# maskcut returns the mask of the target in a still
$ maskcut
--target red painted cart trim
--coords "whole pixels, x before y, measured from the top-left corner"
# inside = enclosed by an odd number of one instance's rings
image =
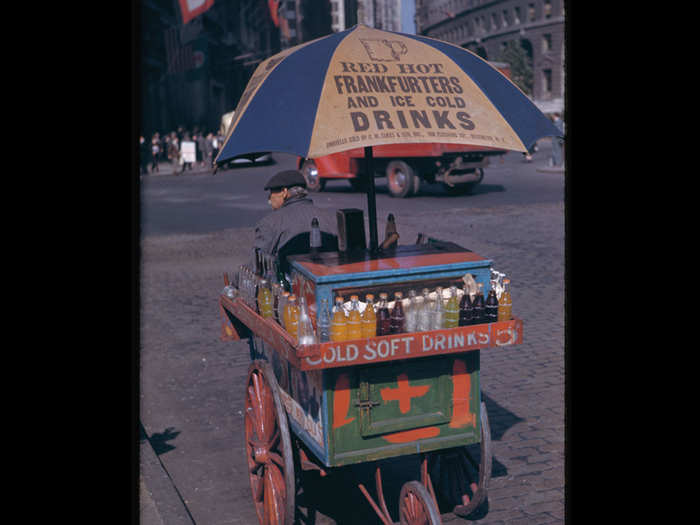
[[[221,295],[220,300],[221,306],[229,311],[251,330],[255,335],[260,337],[295,367],[299,368],[301,364],[299,357],[295,339],[277,323],[273,320],[266,319],[259,315],[247,305],[239,298],[231,299]]]
[[[459,353],[494,347],[522,344],[523,335],[523,321],[518,318],[506,321],[422,332],[389,335],[351,341],[319,343],[311,345],[297,346],[293,337],[274,321],[263,318],[254,311],[239,298],[232,299],[221,295],[220,302],[221,306],[229,311],[279,353],[279,355],[301,370],[311,370],[364,365],[390,361]]]

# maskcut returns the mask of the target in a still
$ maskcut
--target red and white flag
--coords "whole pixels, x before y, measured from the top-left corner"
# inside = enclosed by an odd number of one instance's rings
[[[189,21],[203,13],[213,6],[214,0],[179,0],[183,20],[183,24],[187,24]]]

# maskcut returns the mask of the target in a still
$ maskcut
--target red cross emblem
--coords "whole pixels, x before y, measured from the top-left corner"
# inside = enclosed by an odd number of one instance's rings
[[[388,387],[380,390],[380,395],[385,402],[392,401],[398,401],[400,413],[404,414],[410,411],[411,399],[415,397],[421,397],[425,395],[429,389],[431,385],[417,386],[410,386],[407,375],[403,373],[397,376],[398,388],[392,388]]]

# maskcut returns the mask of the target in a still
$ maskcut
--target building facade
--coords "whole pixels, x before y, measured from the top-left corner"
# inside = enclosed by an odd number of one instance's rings
[[[509,42],[515,42],[527,53],[533,72],[533,90],[529,94],[536,105],[545,113],[564,112],[565,63],[565,23],[564,0],[416,0],[416,33],[453,43],[468,49],[487,60],[498,61]]]

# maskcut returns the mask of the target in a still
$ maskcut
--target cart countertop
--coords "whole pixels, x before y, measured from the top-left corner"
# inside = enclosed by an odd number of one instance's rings
[[[346,276],[350,274],[358,274],[402,270],[409,272],[422,272],[431,267],[445,268],[446,265],[463,265],[471,263],[481,266],[485,264],[491,264],[489,260],[469,250],[448,242],[440,242],[421,245],[412,245],[400,246],[374,255],[367,251],[361,251],[345,254],[337,252],[323,252],[314,257],[308,254],[291,256],[289,261],[294,261],[298,267],[318,280],[331,280],[335,276]]]

